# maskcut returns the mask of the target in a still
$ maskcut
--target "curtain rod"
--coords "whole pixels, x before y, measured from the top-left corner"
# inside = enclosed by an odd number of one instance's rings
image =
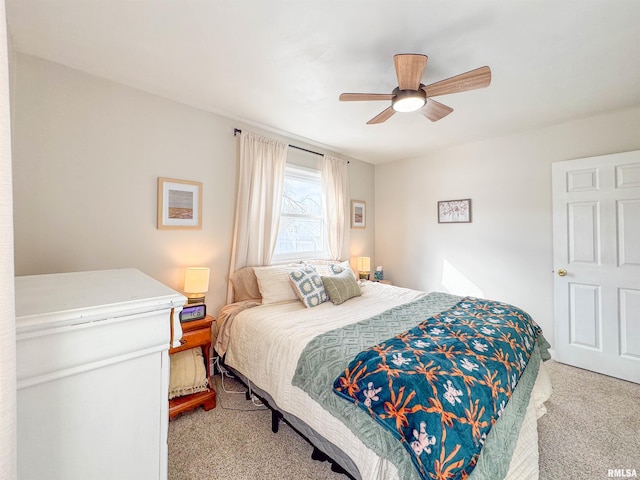
[[[310,150],[305,148],[290,144],[287,145],[292,148],[293,148],[310,153],[316,155],[320,156],[324,156],[324,154]],[[234,136],[237,136],[237,134],[242,133],[242,129],[234,128]],[[351,162],[347,161],[348,165]]]

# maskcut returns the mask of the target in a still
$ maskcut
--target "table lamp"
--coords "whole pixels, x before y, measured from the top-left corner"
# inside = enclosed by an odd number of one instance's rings
[[[359,278],[368,280],[370,277],[370,257],[358,257],[358,264]]]
[[[208,292],[210,270],[206,267],[188,267],[185,272],[184,291],[187,295],[188,299],[187,304],[201,303],[205,303],[205,293]]]

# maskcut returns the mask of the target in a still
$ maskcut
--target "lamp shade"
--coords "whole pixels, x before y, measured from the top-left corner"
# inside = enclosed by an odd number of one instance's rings
[[[210,269],[206,267],[188,267],[185,272],[184,289],[185,293],[194,293],[200,294],[208,292]]]
[[[365,272],[369,273],[370,271],[370,257],[358,257],[358,268],[359,272]]]

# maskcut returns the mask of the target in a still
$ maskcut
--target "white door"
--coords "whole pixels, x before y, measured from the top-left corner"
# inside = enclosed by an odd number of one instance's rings
[[[554,253],[555,273],[554,292],[556,336],[555,360],[634,382],[640,383],[640,151],[622,153],[554,163],[552,167]]]

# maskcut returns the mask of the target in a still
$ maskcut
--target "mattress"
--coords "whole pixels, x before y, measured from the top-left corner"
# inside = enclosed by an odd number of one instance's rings
[[[368,480],[390,480],[399,478],[397,469],[392,463],[378,456],[370,449],[338,419],[332,416],[302,390],[292,385],[298,359],[306,345],[316,336],[331,330],[366,319],[388,309],[420,298],[425,293],[373,282],[362,282],[362,296],[353,298],[338,307],[328,302],[312,308],[305,308],[301,302],[295,301],[264,305],[239,312],[229,327],[229,343],[224,362],[251,382],[254,387],[268,394],[274,407],[300,420],[321,438],[328,440],[349,458],[357,468],[356,477]],[[540,369],[538,380],[530,401],[513,458],[519,461],[518,465],[511,464],[508,480],[518,480],[537,478],[537,443],[536,410],[550,392],[544,392],[544,386],[548,384],[544,369]]]

